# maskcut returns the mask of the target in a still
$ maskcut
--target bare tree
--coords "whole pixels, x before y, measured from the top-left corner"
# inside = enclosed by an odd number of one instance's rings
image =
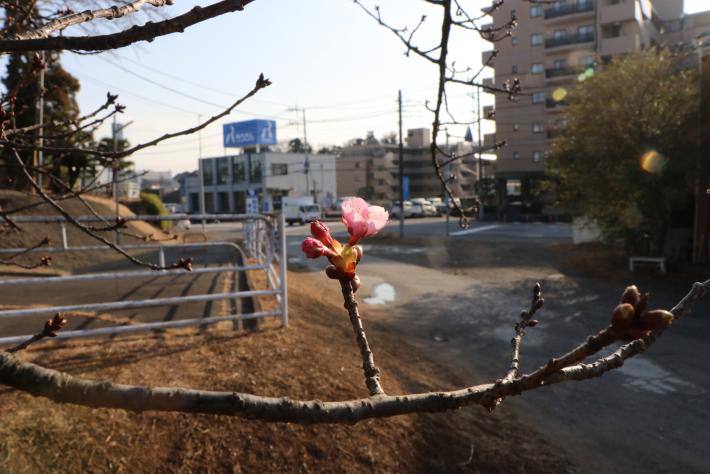
[[[526,332],[536,326],[544,301],[539,283],[532,288],[530,306],[514,319],[510,368],[497,380],[452,391],[391,395],[382,385],[354,295],[360,285],[356,267],[363,255],[358,241],[380,230],[387,218],[384,210],[355,200],[348,204],[347,222],[350,239],[344,246],[333,239],[325,225],[316,221],[311,227],[312,235],[302,244],[307,257],[325,256],[331,264],[325,269],[328,277],[338,281],[361,357],[367,398],[335,402],[266,397],[245,393],[167,388],[153,388],[87,380],[22,361],[15,353],[38,341],[53,337],[65,322],[60,314],[48,321],[40,332],[20,345],[0,353],[0,383],[57,402],[96,407],[119,408],[138,412],[147,410],[218,414],[280,422],[315,423],[339,423],[418,412],[446,411],[477,404],[492,410],[509,396],[567,381],[579,381],[601,376],[651,347],[671,323],[688,313],[695,303],[710,292],[710,280],[696,284],[671,310],[647,310],[648,296],[632,285],[623,291],[618,307],[610,309],[610,324],[567,352],[550,358],[548,363],[528,373],[521,373],[520,348]],[[65,11],[55,15],[34,15],[37,2],[0,1],[7,14],[0,44],[0,53],[33,53],[48,50],[106,51],[182,31],[193,25],[227,13],[244,10],[253,0],[223,0],[162,21],[133,26],[112,33],[71,36],[57,34],[66,28],[133,14],[144,8],[164,8],[172,3],[167,0],[136,0],[114,8],[98,8],[80,13]],[[121,247],[105,239],[98,232],[124,227],[125,221],[105,222],[102,228],[85,225],[61,207],[63,199],[77,198],[97,187],[94,183],[76,191],[67,185],[63,194],[53,195],[37,183],[36,176],[45,172],[41,165],[26,163],[19,153],[39,149],[52,153],[82,152],[94,156],[103,166],[112,167],[121,158],[171,138],[194,133],[224,116],[272,83],[261,74],[251,89],[229,107],[195,127],[166,134],[119,152],[53,146],[52,124],[37,124],[19,129],[13,125],[15,89],[7,92],[0,101],[0,145],[36,193],[75,227],[139,265],[155,269],[174,268],[190,269],[190,260],[181,260],[165,267],[144,262],[126,253]],[[366,13],[397,36],[408,51],[435,65],[439,81],[434,106],[431,152],[434,171],[450,197],[454,198],[442,171],[446,164],[463,156],[447,155],[436,140],[444,124],[460,123],[448,109],[447,86],[453,84],[484,88],[513,98],[525,93],[517,79],[496,89],[477,83],[480,71],[460,70],[448,59],[450,36],[453,28],[469,31],[494,42],[508,36],[517,23],[516,17],[500,27],[481,29],[477,24],[480,18],[469,15],[460,0],[423,0],[442,9],[440,42],[430,47],[420,47],[414,42],[425,17],[412,29],[391,27],[383,19],[377,6],[372,10],[355,0]],[[76,132],[104,121],[122,109],[110,93],[105,104],[70,124]],[[0,216],[10,231],[22,231],[12,218],[20,209],[2,210]],[[37,54],[27,78],[18,87],[28,83],[46,65]],[[588,359],[616,343],[622,343],[611,354]],[[41,147],[34,139],[37,129],[47,138]],[[499,8],[505,0],[496,0],[491,8]],[[19,253],[6,260],[13,262]],[[47,238],[36,245],[48,244]]]

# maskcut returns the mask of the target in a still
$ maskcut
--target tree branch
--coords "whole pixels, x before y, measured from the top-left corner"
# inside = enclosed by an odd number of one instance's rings
[[[24,39],[0,40],[0,52],[21,52],[47,50],[59,51],[69,49],[87,51],[109,50],[124,47],[140,41],[151,41],[158,37],[175,33],[182,33],[186,28],[224,14],[243,10],[246,5],[251,3],[255,0],[224,0],[205,7],[197,6],[185,14],[160,22],[149,22],[140,26],[134,26],[118,33],[92,36],[63,36],[35,39]]]
[[[351,282],[346,280],[340,280],[341,287],[344,300],[344,305],[348,312],[349,316],[362,358],[362,364],[367,386],[371,396],[382,395],[385,393],[379,382],[380,372],[374,362],[373,354],[369,346],[359,313],[357,300],[355,300]]]

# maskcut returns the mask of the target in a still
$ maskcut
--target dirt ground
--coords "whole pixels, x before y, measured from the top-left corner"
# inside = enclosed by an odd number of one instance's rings
[[[0,392],[0,472],[379,472],[418,472],[549,473],[577,471],[558,448],[508,412],[489,413],[477,406],[446,414],[425,414],[366,421],[353,426],[272,424],[227,417],[153,413],[135,414],[117,410],[97,410],[54,403],[5,389]],[[366,396],[357,348],[335,283],[315,286],[307,275],[292,273],[290,279],[290,327],[281,330],[276,321],[261,325],[258,333],[235,333],[220,326],[203,331],[178,331],[149,336],[40,344],[23,354],[26,359],[92,379],[110,379],[118,382],[244,391],[267,395],[336,400]],[[378,324],[365,321],[377,361],[383,373],[383,386],[390,393],[451,388],[474,383],[439,367]]]

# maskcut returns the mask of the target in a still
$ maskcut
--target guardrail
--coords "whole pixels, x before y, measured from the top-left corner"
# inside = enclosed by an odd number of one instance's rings
[[[221,321],[234,321],[276,316],[280,317],[283,328],[288,325],[287,276],[287,248],[283,215],[218,214],[200,215],[180,215],[165,216],[138,216],[126,217],[126,221],[177,221],[187,219],[240,222],[242,226],[244,247],[228,241],[160,244],[154,243],[122,245],[125,250],[157,250],[160,264],[165,266],[165,251],[169,249],[190,249],[226,247],[236,251],[242,258],[242,264],[231,264],[214,267],[194,267],[192,274],[242,272],[252,270],[263,270],[268,287],[263,290],[253,290],[124,301],[77,304],[14,309],[0,311],[0,319],[27,317],[66,311],[107,311],[171,305],[193,302],[242,299],[260,296],[275,296],[280,309],[271,311],[257,311],[213,317],[195,318],[78,330],[63,331],[58,334],[59,339],[105,335],[217,323]],[[152,271],[119,271],[49,277],[35,277],[0,279],[0,290],[6,287],[18,287],[42,284],[62,284],[74,282],[131,279],[153,276],[163,276],[185,274],[185,269]],[[71,246],[66,231],[67,221],[61,216],[14,216],[13,221],[19,223],[56,223],[61,226],[62,247],[46,247],[34,249],[28,252],[51,253],[61,253],[95,251],[114,251],[105,245],[91,245]],[[0,345],[18,343],[28,339],[31,335],[0,337]],[[113,217],[78,216],[77,221],[86,222],[112,221]],[[0,249],[0,254],[18,252],[27,249],[15,248]],[[246,255],[254,261],[248,264],[244,262]]]

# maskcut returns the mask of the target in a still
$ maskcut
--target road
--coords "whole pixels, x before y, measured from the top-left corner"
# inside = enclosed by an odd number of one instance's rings
[[[473,384],[502,377],[510,363],[510,341],[516,316],[527,306],[534,281],[542,282],[546,304],[540,315],[540,325],[527,331],[522,350],[522,369],[528,372],[572,348],[608,324],[611,313],[625,285],[634,282],[652,293],[652,307],[670,307],[689,290],[691,282],[672,277],[628,276],[620,280],[587,277],[569,270],[547,244],[570,242],[570,227],[563,224],[502,224],[474,223],[469,231],[452,233],[451,239],[427,245],[401,245],[386,239],[365,245],[365,257],[357,270],[364,284],[359,293],[365,319],[387,326],[441,364],[469,371]],[[676,323],[647,354],[630,360],[622,368],[601,378],[580,383],[568,383],[534,391],[507,400],[498,410],[512,410],[567,448],[568,454],[587,473],[710,473],[710,378],[703,355],[710,351],[710,306],[706,300],[691,316]],[[302,258],[298,246],[307,228],[289,228],[289,263],[293,271],[321,272],[326,262]],[[441,222],[423,220],[409,224],[406,232],[418,243],[420,237],[439,239],[445,229]],[[342,226],[335,225],[336,235],[342,235]]]

